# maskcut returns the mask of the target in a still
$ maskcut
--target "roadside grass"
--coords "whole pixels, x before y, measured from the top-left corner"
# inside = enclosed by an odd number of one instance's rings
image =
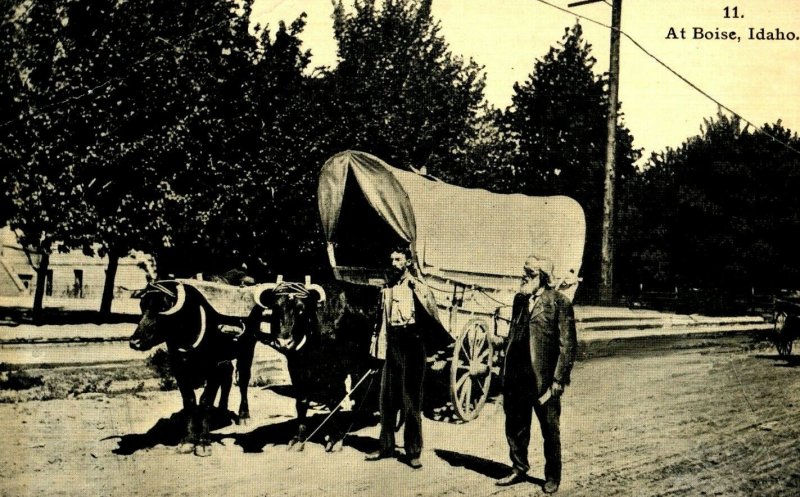
[[[11,403],[38,400],[48,400],[73,398],[81,394],[94,393],[113,395],[150,389],[157,389],[154,372],[149,368],[136,364],[124,364],[126,365],[67,367],[27,367],[10,370],[5,366],[6,370],[0,373],[0,403]]]
[[[41,365],[19,366],[0,363],[0,403],[12,403],[43,400],[68,399],[90,394],[99,394],[109,396],[145,392],[175,390],[177,386],[168,365],[166,354],[154,353],[147,361],[130,363],[97,365],[65,366]],[[269,362],[253,364],[253,374],[250,382],[251,386],[263,387],[275,384],[283,372],[280,365]]]

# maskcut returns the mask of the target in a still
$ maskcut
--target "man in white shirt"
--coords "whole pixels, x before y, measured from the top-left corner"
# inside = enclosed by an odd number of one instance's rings
[[[384,359],[379,400],[381,420],[380,450],[367,456],[365,460],[372,461],[394,457],[395,443],[395,426],[398,410],[402,408],[404,423],[404,444],[407,462],[414,470],[422,467],[420,459],[422,447],[422,405],[424,374],[426,367],[426,338],[435,331],[429,328],[439,325],[435,300],[430,290],[422,280],[411,274],[410,269],[413,263],[412,253],[408,247],[400,247],[390,253],[392,276],[382,292],[381,326],[373,344],[373,355],[379,359]]]

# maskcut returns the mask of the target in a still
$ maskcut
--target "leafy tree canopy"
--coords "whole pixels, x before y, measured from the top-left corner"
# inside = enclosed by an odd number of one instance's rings
[[[566,29],[562,40],[541,59],[536,60],[533,71],[523,84],[515,84],[512,104],[504,113],[504,128],[518,147],[511,163],[510,182],[517,184],[519,192],[534,195],[567,195],[578,201],[584,209],[587,217],[587,236],[583,266],[584,290],[596,288],[599,281],[603,190],[609,94],[606,75],[594,74],[595,59],[591,54],[591,45],[583,39],[581,25],[577,23],[572,27]],[[623,125],[617,124],[616,175],[618,187],[635,174],[634,163],[639,157],[638,151],[633,148],[633,137]]]
[[[653,154],[641,176],[629,188],[629,209],[624,215],[631,227],[623,251],[630,261],[630,279],[652,286],[677,285],[682,287],[727,288],[742,294],[754,287],[766,290],[797,286],[800,270],[797,264],[795,241],[800,233],[800,201],[794,193],[800,184],[800,156],[779,142],[787,143],[795,149],[800,148],[800,138],[779,123],[765,124],[759,132],[742,125],[740,119],[719,113],[715,118],[706,119],[700,134],[689,139],[676,149],[669,148],[662,154]]]
[[[429,173],[457,182],[463,171],[462,159],[469,140],[475,138],[476,118],[483,101],[484,77],[482,70],[474,61],[467,62],[452,54],[440,30],[440,24],[431,15],[431,0],[385,0],[379,4],[374,0],[357,1],[352,12],[348,12],[340,0],[334,9],[334,30],[338,48],[338,64],[332,74],[332,96],[335,100],[336,135],[339,150],[351,148],[370,152],[400,167],[426,167]]]

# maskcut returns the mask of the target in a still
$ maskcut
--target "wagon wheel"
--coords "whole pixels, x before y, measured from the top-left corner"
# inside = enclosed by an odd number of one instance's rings
[[[780,356],[784,357],[791,354],[793,341],[790,337],[788,337],[785,329],[787,318],[787,313],[784,311],[780,311],[776,313],[774,321],[775,325],[774,329],[775,333],[773,339],[777,350]]]
[[[491,343],[488,339],[489,324],[483,319],[476,318],[469,321],[456,341],[451,362],[450,388],[451,398],[456,411],[460,418],[465,421],[475,419],[488,398],[493,361],[493,351]]]

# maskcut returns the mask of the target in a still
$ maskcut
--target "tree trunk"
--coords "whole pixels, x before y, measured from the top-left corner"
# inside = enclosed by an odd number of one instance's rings
[[[109,251],[108,256],[108,263],[101,302],[100,311],[101,315],[109,315],[111,312],[111,308],[114,295],[114,287],[115,279],[118,267],[119,256],[112,251]]]
[[[47,279],[49,266],[49,253],[43,252],[41,256],[37,270],[37,278],[33,306],[33,319],[35,323],[41,323],[43,316],[43,300],[47,283]]]

